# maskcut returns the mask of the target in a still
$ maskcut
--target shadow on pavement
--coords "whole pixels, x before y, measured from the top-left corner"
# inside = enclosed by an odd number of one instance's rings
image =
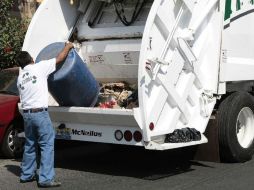
[[[194,170],[191,166],[211,167],[200,162],[192,161],[192,157],[194,149],[188,148],[177,149],[166,151],[150,151],[146,150],[142,147],[133,147],[121,145],[115,145],[96,143],[91,143],[63,141],[59,141],[56,143],[55,154],[55,167],[60,168],[79,171],[118,176],[123,176],[132,177],[145,180],[156,180],[183,173],[189,172]],[[8,171],[17,176],[20,176],[20,167],[16,165],[5,165]],[[17,161],[22,162],[19,158]]]
[[[5,165],[4,167],[10,172],[17,176],[21,176],[20,175],[21,170],[19,166],[13,165]]]
[[[192,171],[191,165],[197,165],[206,167],[210,167],[191,160],[192,159],[191,155],[192,149],[179,149],[167,151],[150,151],[146,150],[142,147],[131,147],[122,145],[109,145],[93,143],[82,144],[82,145],[70,147],[67,149],[60,149],[56,148],[55,164],[57,168],[62,168],[81,171],[118,176],[125,176],[148,180],[155,180],[175,175]]]

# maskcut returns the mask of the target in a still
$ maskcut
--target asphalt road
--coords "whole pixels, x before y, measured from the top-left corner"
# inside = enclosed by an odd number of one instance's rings
[[[146,151],[141,148],[131,148],[124,146],[112,146],[103,144],[83,143],[75,143],[70,145],[65,143],[56,149],[56,154],[55,158],[57,179],[61,181],[62,185],[59,189],[73,190],[77,189],[88,190],[157,190],[240,190],[254,190],[254,160],[241,164],[226,164],[209,162],[195,161],[190,160],[180,153],[173,151],[162,152]],[[13,160],[0,158],[0,190],[23,190],[38,189],[36,182],[24,184],[19,184],[20,160]]]

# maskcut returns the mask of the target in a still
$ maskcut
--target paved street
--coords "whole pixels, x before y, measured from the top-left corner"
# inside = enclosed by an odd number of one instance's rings
[[[65,144],[57,148],[56,153],[56,167],[57,179],[61,181],[63,185],[59,189],[73,190],[78,189],[101,190],[128,190],[132,189],[143,190],[169,190],[216,190],[220,189],[227,190],[254,190],[254,160],[243,164],[225,164],[208,162],[192,161],[176,156],[176,153],[171,151],[165,152],[161,152],[145,151],[141,148],[131,148],[124,146],[113,146],[102,144],[85,143],[79,144],[75,143],[71,145]],[[0,158],[0,190],[23,190],[37,189],[36,182],[24,184],[19,184],[20,160],[11,160]]]

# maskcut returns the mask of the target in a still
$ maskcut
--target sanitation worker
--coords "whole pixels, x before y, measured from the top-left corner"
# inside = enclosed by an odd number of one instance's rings
[[[55,71],[56,65],[64,61],[68,54],[69,50],[74,47],[72,43],[66,43],[63,49],[56,58],[39,62],[35,64],[29,53],[25,51],[21,51],[17,60],[20,67],[21,67],[17,82],[18,90],[19,88],[21,107],[23,111],[24,127],[26,140],[21,168],[20,182],[24,183],[38,180],[38,187],[57,187],[61,185],[61,183],[54,180],[55,173],[54,168],[54,140],[55,136],[53,127],[47,110],[48,106],[48,88],[47,79],[50,74]],[[41,154],[39,174],[37,180],[36,168],[37,170],[36,155],[36,146],[39,145]]]

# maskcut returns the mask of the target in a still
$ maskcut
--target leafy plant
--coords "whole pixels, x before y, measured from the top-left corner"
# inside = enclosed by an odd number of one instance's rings
[[[11,15],[10,12],[14,2],[14,0],[0,0],[0,70],[6,68],[17,66],[16,57],[17,53],[21,50],[26,30],[27,30],[27,22]]]

